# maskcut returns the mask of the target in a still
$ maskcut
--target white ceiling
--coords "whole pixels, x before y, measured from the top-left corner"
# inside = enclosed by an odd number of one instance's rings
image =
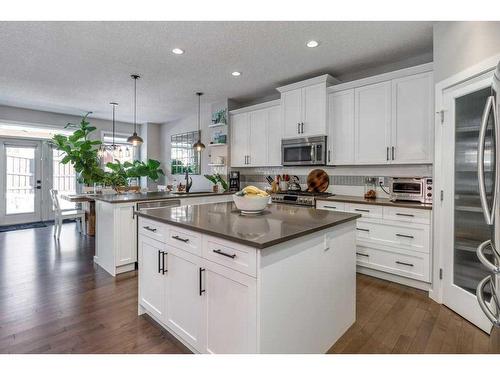
[[[209,102],[230,98],[240,101],[250,101],[273,93],[277,86],[328,72],[337,77],[423,55],[432,53],[432,22],[339,22],[0,22],[0,104],[78,115],[90,109],[97,118],[110,118],[111,110],[110,101],[118,101],[117,120],[133,121],[133,84],[130,73],[139,73],[143,77],[138,82],[138,122],[167,122],[193,112],[196,108],[196,90],[206,93],[202,100]],[[307,48],[304,43],[311,39],[319,40],[319,48]],[[170,52],[175,46],[185,50],[184,55],[175,55]],[[231,77],[231,71],[239,70],[243,74],[237,78]]]

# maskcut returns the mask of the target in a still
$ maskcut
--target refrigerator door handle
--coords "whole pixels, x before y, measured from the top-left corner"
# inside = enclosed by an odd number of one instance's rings
[[[478,175],[480,199],[486,223],[489,225],[493,225],[493,211],[496,205],[496,180],[498,176],[495,176],[493,195],[493,203],[491,209],[488,205],[486,194],[484,171],[484,144],[486,136],[486,128],[487,126],[489,113],[493,108],[495,138],[496,137],[497,125],[495,102],[494,97],[490,96],[487,100],[483,113],[481,123],[479,136],[478,157],[478,165],[477,169]],[[496,149],[495,151],[495,159],[496,157]],[[496,159],[495,161],[495,168],[496,166]]]
[[[488,260],[484,254],[484,250],[489,247],[491,247],[496,263],[500,265],[500,256],[494,246],[491,240],[487,240],[479,245],[476,251],[478,257],[482,264],[487,268],[490,273],[495,274],[500,274],[500,267],[492,263]]]
[[[496,291],[493,286],[492,280],[492,276],[490,275],[479,282],[476,292],[477,299],[481,309],[487,317],[496,327],[500,327],[500,319],[490,308],[486,303],[484,295],[484,290],[488,284],[490,285],[492,296],[491,303],[495,304],[496,311],[499,311],[500,307],[496,295]]]

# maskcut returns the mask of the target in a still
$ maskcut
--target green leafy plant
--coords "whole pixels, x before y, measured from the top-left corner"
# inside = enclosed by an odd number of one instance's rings
[[[71,135],[67,136],[59,134],[54,135],[50,142],[51,145],[58,150],[62,151],[66,154],[61,161],[62,164],[66,164],[71,163],[77,174],[78,182],[91,186],[95,183],[102,183],[105,177],[105,172],[101,169],[98,154],[98,149],[102,142],[98,140],[93,140],[89,139],[89,134],[97,129],[91,125],[87,119],[89,112],[82,119],[79,125],[67,124],[64,128],[77,127],[77,130]]]
[[[220,183],[224,191],[227,191],[228,189],[228,185],[226,181],[224,179],[221,174],[216,174],[212,175],[204,175],[205,179],[206,178],[215,185],[218,183]]]
[[[136,160],[132,162],[128,162],[122,163],[119,161],[107,163],[106,167],[112,171],[106,173],[106,184],[113,186],[127,186],[129,179],[135,178],[146,177],[156,182],[164,173],[160,167],[160,162],[153,159],[149,159],[145,162]]]

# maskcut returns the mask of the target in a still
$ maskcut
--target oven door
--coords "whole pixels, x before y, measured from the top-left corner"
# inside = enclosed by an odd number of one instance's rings
[[[317,143],[308,143],[286,144],[282,144],[282,165],[286,166],[301,165],[325,165],[325,148],[324,143],[321,142]]]

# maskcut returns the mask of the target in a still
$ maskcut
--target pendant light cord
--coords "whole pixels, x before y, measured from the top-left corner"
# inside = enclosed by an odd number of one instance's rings
[[[138,76],[135,76],[134,79],[134,133],[136,133],[136,110],[137,106],[136,99],[137,97],[136,92],[136,88],[137,80]]]
[[[112,121],[113,119],[112,129],[113,135],[112,133],[113,137],[113,142],[112,140],[113,146],[113,150],[115,147],[115,104],[111,104],[113,105],[113,115],[112,113],[113,118]]]
[[[200,131],[201,133],[200,116],[201,99],[201,94],[199,94],[198,97],[198,126],[199,134],[199,138],[201,138]]]

